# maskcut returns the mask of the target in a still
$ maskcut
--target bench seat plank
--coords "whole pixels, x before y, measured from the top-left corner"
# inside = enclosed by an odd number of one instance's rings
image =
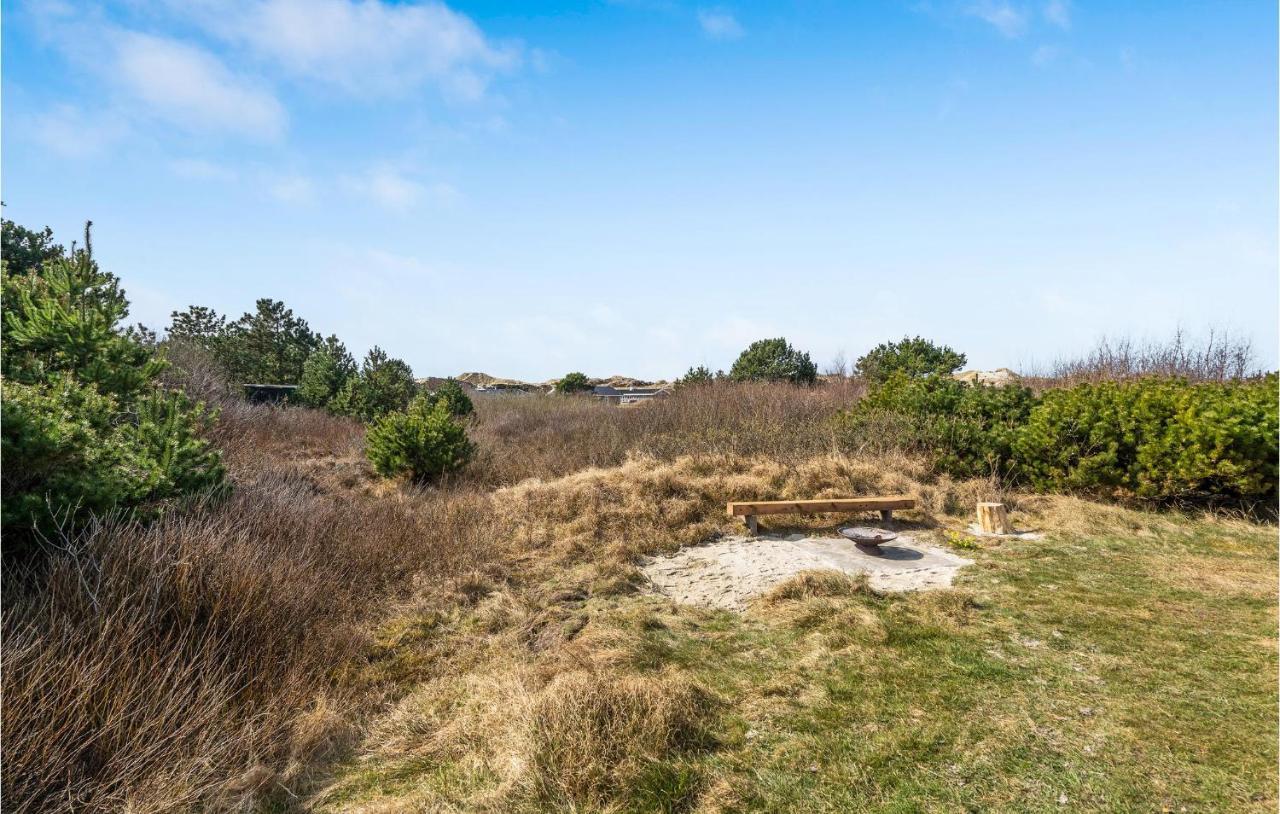
[[[915,508],[915,499],[904,495],[893,496],[835,499],[729,502],[727,512],[728,516],[746,516],[791,513],[826,513],[905,509]]]

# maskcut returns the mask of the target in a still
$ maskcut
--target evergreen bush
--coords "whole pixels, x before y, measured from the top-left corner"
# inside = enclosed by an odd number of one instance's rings
[[[555,392],[562,394],[569,394],[579,392],[583,392],[593,389],[587,377],[584,373],[575,371],[567,374],[556,383],[555,388]]]
[[[854,374],[865,379],[872,384],[882,383],[898,373],[913,377],[935,374],[949,376],[965,364],[967,360],[966,354],[956,352],[948,346],[940,345],[918,336],[914,338],[905,337],[900,341],[880,344],[858,360],[855,366]]]
[[[893,448],[924,454],[932,459],[939,470],[955,477],[976,477],[1008,474],[1012,463],[1014,442],[1037,400],[1029,389],[1017,386],[995,387],[968,384],[937,374],[917,379],[899,371],[848,410],[838,415],[837,424],[846,446],[882,450]]]
[[[373,423],[366,432],[366,452],[368,459],[379,474],[390,477],[406,474],[417,481],[428,481],[461,468],[470,460],[474,449],[463,427],[450,413],[448,403],[442,399],[434,400],[426,395],[415,398],[406,410],[388,413]]]
[[[1274,501],[1277,494],[1277,459],[1280,442],[1277,376],[1273,373],[1257,381],[1191,384],[1185,380],[1149,378],[1134,381],[1087,384],[1047,393],[1018,437],[1015,448],[1020,473],[1034,488],[1131,497],[1163,501]]]
[[[165,364],[121,326],[128,312],[127,300],[115,277],[100,270],[92,258],[87,229],[84,249],[54,257],[14,274],[6,261],[0,276],[3,293],[3,354],[0,358],[4,412],[0,441],[3,491],[0,510],[6,535],[6,559],[28,557],[39,535],[70,529],[92,513],[121,511],[144,515],[154,513],[168,499],[222,485],[225,475],[218,455],[201,436],[209,421],[202,408],[180,393],[163,390],[158,379]]]
[[[375,421],[388,413],[405,410],[418,393],[418,387],[408,364],[399,359],[392,358],[380,348],[376,346],[367,353],[358,374],[348,378],[342,388],[330,403],[331,410],[337,414],[353,416],[366,423]]]
[[[813,384],[816,380],[817,370],[808,353],[796,350],[782,337],[755,341],[740,354],[730,370],[730,377],[737,381],[785,381],[798,384]]]
[[[474,406],[470,398],[457,381],[450,379],[442,383],[439,388],[427,396],[430,403],[443,402],[451,415],[458,419],[474,414]]]

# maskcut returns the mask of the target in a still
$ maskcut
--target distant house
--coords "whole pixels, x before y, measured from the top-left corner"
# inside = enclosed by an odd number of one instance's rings
[[[539,386],[516,382],[498,381],[493,381],[483,385],[476,386],[474,390],[475,394],[490,395],[526,395],[530,393],[531,389]]]
[[[262,403],[277,404],[286,402],[299,387],[295,384],[244,384],[243,387],[246,398],[252,403]]]
[[[663,398],[670,394],[666,387],[630,387],[620,388],[609,385],[596,385],[592,391],[592,395],[601,400],[620,405],[630,405],[637,404],[657,398]]]

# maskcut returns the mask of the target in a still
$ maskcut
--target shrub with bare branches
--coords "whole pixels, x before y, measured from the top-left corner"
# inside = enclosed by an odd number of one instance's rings
[[[1121,381],[1151,376],[1184,378],[1196,382],[1237,380],[1257,374],[1256,355],[1252,342],[1227,330],[1211,329],[1202,337],[1192,337],[1179,328],[1168,340],[1141,340],[1128,337],[1102,337],[1092,349],[1079,358],[1060,358],[1045,370],[1028,370],[1026,378],[1039,387],[1055,387],[1106,381]]]

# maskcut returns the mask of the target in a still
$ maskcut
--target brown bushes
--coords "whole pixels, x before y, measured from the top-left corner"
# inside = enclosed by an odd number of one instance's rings
[[[668,460],[687,455],[743,455],[794,463],[834,449],[831,417],[863,394],[861,382],[846,380],[809,388],[784,384],[726,383],[678,388],[669,398],[629,408],[619,408],[584,397],[501,397],[476,399],[477,423],[471,432],[480,449],[479,460],[473,465],[470,477],[492,485],[511,484],[530,477],[556,477],[587,468],[618,465],[632,452]]]
[[[1079,358],[1057,360],[1046,370],[1028,371],[1027,378],[1030,385],[1042,387],[1067,387],[1082,383],[1121,381],[1149,376],[1186,378],[1191,381],[1226,381],[1245,378],[1257,373],[1255,352],[1251,342],[1233,335],[1229,331],[1212,329],[1202,338],[1188,337],[1180,328],[1167,340],[1135,340],[1129,337],[1101,338],[1094,348]]]
[[[237,487],[232,497],[217,505],[197,506],[147,527],[105,520],[59,548],[39,571],[7,574],[3,629],[4,800],[13,811],[171,810],[198,804],[227,809],[238,799],[296,782],[303,760],[333,737],[334,710],[350,699],[336,679],[365,647],[364,620],[383,611],[386,599],[417,575],[439,581],[482,567],[492,557],[489,501],[472,492],[407,493],[392,501],[332,489],[325,461],[301,457],[347,450],[360,440],[350,424],[310,411],[233,406],[223,420]]]

